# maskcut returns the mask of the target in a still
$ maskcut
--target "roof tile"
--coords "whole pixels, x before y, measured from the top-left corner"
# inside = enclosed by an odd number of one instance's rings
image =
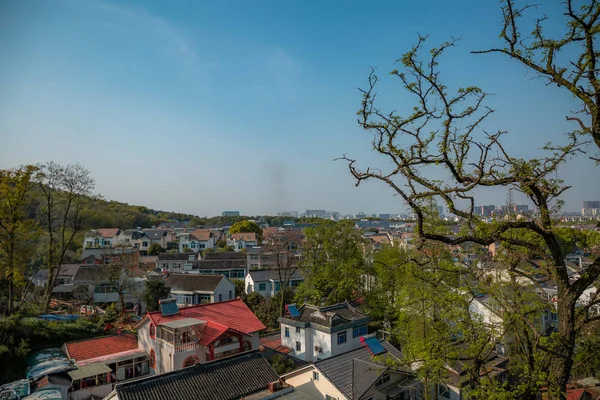
[[[138,348],[138,343],[136,337],[133,335],[126,334],[124,335],[119,335],[109,336],[73,342],[66,343],[67,350],[70,358],[76,361],[81,361],[136,349]]]

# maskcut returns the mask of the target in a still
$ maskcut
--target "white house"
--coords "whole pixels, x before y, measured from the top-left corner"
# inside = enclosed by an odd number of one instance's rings
[[[247,294],[257,292],[265,297],[272,297],[281,290],[281,281],[285,281],[289,279],[289,287],[294,288],[300,285],[304,280],[298,269],[290,270],[281,269],[281,278],[279,269],[271,269],[269,270],[250,270],[245,278],[245,286]]]
[[[281,376],[286,384],[293,385],[295,391],[302,393],[308,398],[334,400],[384,400],[391,399],[404,400],[421,398],[421,385],[412,372],[395,366],[399,364],[401,357],[400,351],[387,342],[371,338],[372,346],[370,347],[365,344],[358,348],[314,363]]]
[[[249,232],[247,233],[237,233],[230,235],[227,239],[227,245],[233,247],[235,252],[239,252],[258,245],[257,236],[255,232]]]
[[[194,252],[190,252],[186,253],[159,253],[156,266],[162,270],[167,271],[180,272],[184,267],[187,262],[192,262],[198,260],[199,254]]]
[[[196,252],[200,252],[207,249],[213,249],[215,246],[215,241],[214,236],[210,229],[197,229],[190,232],[186,232],[178,234],[179,244],[179,251],[184,253],[184,249],[190,249],[187,251]]]
[[[138,333],[138,345],[149,355],[151,374],[160,374],[181,369],[199,363],[204,363],[259,348],[259,332],[265,329],[264,325],[240,299],[191,306],[179,309],[175,299],[160,300],[161,311],[149,312],[136,326]]]
[[[320,360],[341,354],[358,348],[362,346],[361,337],[367,335],[367,324],[370,319],[367,315],[361,313],[347,303],[342,303],[325,307],[319,307],[306,304],[297,309],[295,305],[286,306],[287,311],[286,316],[279,318],[281,333],[281,344],[291,349],[294,356],[306,361]]]
[[[117,244],[117,239],[120,233],[120,228],[101,228],[86,232],[83,243],[83,248],[92,248],[111,247]]]
[[[235,298],[235,285],[227,278],[223,274],[212,275],[190,274],[172,274],[165,280],[165,285],[171,289],[170,297],[177,299],[178,306],[185,306],[224,301],[225,300],[231,300]]]

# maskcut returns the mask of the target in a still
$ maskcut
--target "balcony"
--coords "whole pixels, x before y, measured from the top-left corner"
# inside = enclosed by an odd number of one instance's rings
[[[206,322],[200,320],[188,318],[177,320],[165,323],[158,326],[157,335],[161,347],[170,353],[175,354],[199,349],[200,345],[199,341],[201,340],[206,326]]]

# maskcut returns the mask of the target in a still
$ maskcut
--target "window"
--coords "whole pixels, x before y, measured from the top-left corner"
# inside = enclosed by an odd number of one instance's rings
[[[144,247],[148,247],[148,242],[144,241],[143,243],[142,241],[142,246]]]
[[[190,242],[190,246],[189,247],[193,249],[197,248],[196,247],[196,243],[194,242]]]
[[[209,295],[201,295],[200,294],[199,299],[200,304],[209,303],[211,302],[211,296]]]
[[[218,299],[219,302],[222,301],[222,294],[219,294],[219,301]]]
[[[297,341],[296,342],[296,351],[301,351],[301,342]]]
[[[293,288],[295,288],[299,286],[302,282],[301,280],[293,280],[292,282],[291,280],[290,286]]]
[[[385,374],[376,382],[375,386],[377,387],[385,384],[389,382],[390,380],[390,376],[389,374]]]
[[[281,285],[281,283],[279,282],[275,282],[275,290],[276,292],[280,291]]]
[[[337,336],[337,344],[340,345],[346,343],[346,339],[347,339],[346,335],[346,331],[342,331],[344,332],[339,332]]]
[[[232,295],[232,291],[230,290],[228,294],[229,301],[230,300],[233,298]]]
[[[204,249],[206,247],[205,244],[199,244],[198,247],[200,249]]]
[[[285,337],[289,338],[290,334],[289,333],[289,328],[286,327],[285,330]]]
[[[557,313],[551,312],[551,320],[554,322],[558,321],[558,318]]]
[[[365,325],[357,327],[356,326],[353,330],[353,338],[354,338],[366,335],[367,333],[367,326]]]
[[[199,363],[199,361],[198,357],[194,356],[190,356],[185,359],[183,364],[183,368],[189,367],[195,365]]]
[[[439,398],[446,399],[450,399],[450,392],[448,388],[442,385],[439,385],[438,388],[438,394]]]
[[[300,327],[296,327],[296,332],[298,335],[301,331]]]
[[[319,380],[319,373],[317,371],[313,371],[313,380],[319,381],[317,380]]]
[[[259,291],[266,291],[266,283],[259,283],[258,287]]]

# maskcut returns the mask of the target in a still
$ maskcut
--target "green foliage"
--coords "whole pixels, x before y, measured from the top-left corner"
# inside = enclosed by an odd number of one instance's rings
[[[362,252],[363,240],[360,232],[355,229],[353,221],[342,221],[342,222],[319,225],[305,230],[306,239],[303,248],[303,259],[302,268],[306,280],[296,289],[296,297],[298,302],[302,302],[305,298],[311,303],[320,304],[323,299],[328,305],[340,302],[357,300],[361,295],[361,277],[366,271],[365,259]]]
[[[295,369],[295,363],[289,358],[285,356],[280,354],[275,354],[269,361],[274,370],[280,375],[284,374],[291,371]]]
[[[170,288],[166,286],[163,279],[158,277],[156,278],[149,278],[146,283],[143,295],[143,299],[146,304],[147,311],[155,311],[159,309],[159,300],[168,298],[170,292]]]
[[[237,297],[241,298],[244,302],[247,302],[247,298],[248,296],[245,291],[245,280],[241,279],[231,279],[235,286],[235,290],[236,296]]]
[[[227,247],[227,243],[226,240],[222,239],[218,239],[216,242],[216,247],[219,248],[223,248]]]
[[[258,224],[252,221],[247,220],[243,220],[232,225],[229,229],[229,234],[244,233],[248,233],[252,232],[256,233],[259,244],[262,240],[263,231]]]
[[[155,243],[149,247],[148,254],[151,255],[158,255],[159,253],[163,253],[167,251],[160,245],[161,244]]]
[[[32,352],[51,347],[61,347],[65,342],[85,339],[102,335],[103,331],[100,321],[94,322],[85,318],[73,322],[61,321],[47,321],[35,318],[24,318],[18,315],[7,317],[0,317],[0,384],[23,378],[25,372],[27,355]]]

